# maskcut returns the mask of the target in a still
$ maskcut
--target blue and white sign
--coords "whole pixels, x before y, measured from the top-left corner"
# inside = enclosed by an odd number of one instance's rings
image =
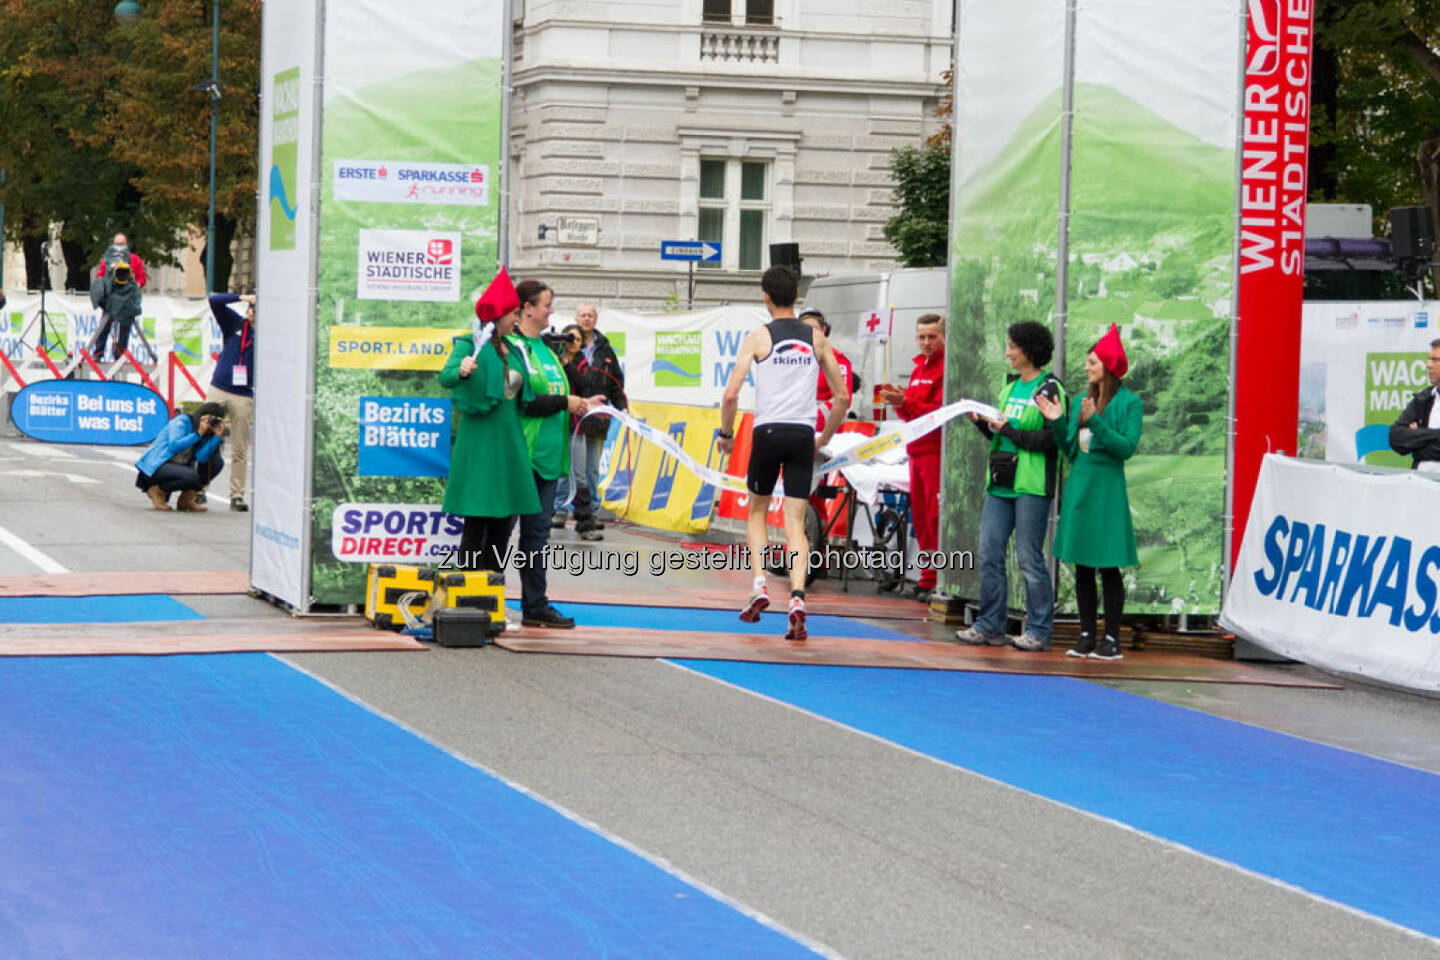
[[[373,397],[362,397],[360,401],[359,422],[358,474],[362,476],[415,477],[446,477],[450,471],[451,403],[449,399]]]
[[[1222,626],[1273,652],[1329,670],[1363,676],[1417,690],[1440,692],[1440,511],[1435,511],[1440,480],[1416,471],[1371,469],[1287,458],[1272,454],[1264,458],[1239,557],[1221,615]]]
[[[159,395],[137,384],[113,381],[85,381],[54,380],[31,383],[13,397],[11,409],[12,420],[21,432],[38,441],[61,443],[117,445],[137,445],[151,442],[166,425],[169,415],[165,402]]]
[[[701,262],[720,262],[722,253],[722,246],[720,242],[702,241],[664,241],[661,245],[661,260]]]

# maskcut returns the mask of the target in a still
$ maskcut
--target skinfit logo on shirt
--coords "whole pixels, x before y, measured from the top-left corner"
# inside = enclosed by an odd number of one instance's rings
[[[770,359],[775,363],[781,365],[808,365],[814,362],[813,352],[808,345],[798,342],[785,342],[776,346]]]

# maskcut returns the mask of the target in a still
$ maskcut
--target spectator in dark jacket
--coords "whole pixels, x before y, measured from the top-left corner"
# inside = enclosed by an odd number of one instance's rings
[[[595,306],[589,303],[578,306],[575,315],[575,323],[582,336],[579,353],[574,363],[584,391],[577,391],[580,396],[603,396],[607,404],[624,411],[628,406],[624,386],[624,373],[619,360],[608,339],[596,328],[598,312]],[[610,423],[610,417],[595,415],[580,422],[579,433],[584,446],[577,445],[574,449],[584,453],[578,460],[572,454],[572,471],[584,479],[584,488],[594,515],[586,524],[587,529],[597,532],[603,528],[600,517],[599,465]],[[580,492],[577,487],[576,505],[577,532],[581,533]],[[598,535],[586,539],[600,539]]]
[[[222,333],[223,345],[212,376],[211,391],[217,401],[225,403],[231,414],[231,447],[233,459],[229,485],[230,509],[243,512],[248,510],[245,495],[250,437],[253,420],[254,353],[256,304],[255,295],[213,294],[209,299],[210,307]],[[243,315],[231,305],[242,302],[246,305]]]
[[[1389,431],[1389,444],[1395,452],[1412,457],[1412,469],[1440,473],[1440,404],[1436,403],[1436,393],[1440,386],[1440,338],[1431,342],[1426,365],[1430,385],[1416,393]]]
[[[131,253],[124,234],[117,234],[102,260],[90,290],[91,305],[101,310],[101,317],[96,334],[90,345],[90,352],[97,362],[103,360],[110,332],[115,329],[113,357],[118,360],[126,351],[132,326],[142,309],[142,288],[145,283],[144,267],[139,257]]]
[[[570,468],[568,475],[560,478],[557,488],[552,528],[563,528],[566,521],[565,511],[572,509],[576,520],[576,532],[580,539],[587,541],[601,541],[603,525],[597,521],[594,515],[599,496],[592,496],[584,475],[586,437],[576,430],[577,420],[571,417]],[[561,346],[557,348],[557,353],[563,365],[572,394],[586,396],[603,396],[603,391],[595,386],[593,369],[585,362],[581,350],[583,335],[577,324],[569,324],[561,333]],[[590,393],[580,393],[588,389]]]

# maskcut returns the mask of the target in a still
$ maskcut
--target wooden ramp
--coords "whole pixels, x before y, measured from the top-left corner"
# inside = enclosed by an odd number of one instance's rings
[[[400,634],[377,630],[355,617],[337,621],[295,620],[267,617],[250,619],[193,620],[140,623],[52,624],[0,625],[0,656],[156,655],[247,652],[284,652],[403,651],[424,650],[424,645]]]
[[[0,576],[0,597],[52,597],[115,596],[149,594],[180,595],[211,595],[246,594],[249,589],[249,573],[242,570],[219,571],[124,571]]]
[[[779,638],[737,634],[665,631],[580,625],[573,630],[530,628],[504,634],[496,643],[513,652],[624,657],[719,660],[820,665],[964,671],[1102,679],[1246,684],[1342,690],[1339,685],[1290,675],[1284,671],[1189,655],[1144,651],[1126,651],[1124,661],[1104,661],[1070,658],[1059,649],[1033,654],[1008,648],[962,646],[958,644],[812,636],[801,644]]]
[[[594,586],[579,578],[565,581],[563,589],[552,585],[550,598],[559,604],[575,603],[738,611],[745,601],[748,586],[703,588],[672,586],[653,586],[660,581],[638,581],[626,584],[623,588]],[[827,615],[864,619],[927,620],[929,606],[912,600],[866,593],[840,593],[827,591],[807,591],[806,602],[808,615]],[[518,577],[512,576],[506,587],[506,597],[519,599],[521,592]],[[774,602],[781,603],[789,591],[777,591],[771,594]]]

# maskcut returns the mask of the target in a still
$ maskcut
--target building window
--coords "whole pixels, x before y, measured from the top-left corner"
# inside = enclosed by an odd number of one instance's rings
[[[703,7],[703,22],[728,24],[732,23],[732,3],[736,8],[744,9],[744,23],[751,25],[774,25],[774,0],[704,0]]]
[[[762,270],[771,207],[768,183],[770,166],[766,161],[705,158],[700,161],[698,224],[697,240],[717,242],[722,246],[722,261],[701,264],[702,268],[719,269],[725,266],[742,270]]]

